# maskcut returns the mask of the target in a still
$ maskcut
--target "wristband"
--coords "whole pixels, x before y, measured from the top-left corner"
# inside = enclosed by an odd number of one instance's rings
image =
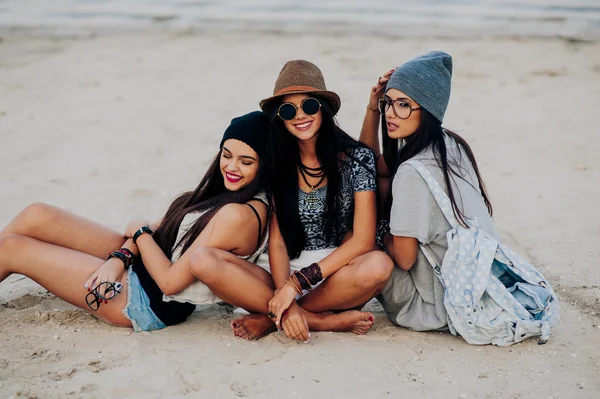
[[[124,268],[125,270],[129,268],[133,263],[135,259],[135,256],[129,249],[125,248],[121,248],[121,249],[114,251],[110,253],[107,260],[112,259],[110,258],[116,257],[122,260],[124,264]]]
[[[124,253],[117,251],[113,251],[115,252],[110,253],[107,259],[108,260],[109,260],[116,257],[123,261],[124,267],[124,269],[127,269],[129,265],[129,261],[127,257]]]
[[[316,263],[313,263],[309,266],[304,268],[299,271],[300,276],[305,280],[312,286],[313,286],[322,281],[323,279],[320,266]],[[300,282],[302,286],[302,281],[299,279]]]
[[[138,246],[137,245],[137,240],[141,234],[147,233],[151,235],[153,234],[153,232],[148,226],[144,226],[135,232],[135,233],[132,238],[134,245]]]

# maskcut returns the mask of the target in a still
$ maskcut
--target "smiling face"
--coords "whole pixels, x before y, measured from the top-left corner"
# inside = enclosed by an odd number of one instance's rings
[[[394,105],[389,107],[385,113],[388,135],[390,138],[395,139],[405,138],[410,136],[416,132],[420,124],[421,117],[421,113],[420,109],[414,110],[410,112],[410,116],[406,119],[402,119],[397,116],[393,108],[396,107],[398,114],[402,116],[404,111],[408,111],[411,109],[419,108],[419,104],[417,103],[404,93],[396,89],[391,88],[385,93],[385,98],[394,101]]]
[[[259,164],[259,160],[258,155],[250,146],[243,142],[236,139],[228,139],[223,144],[220,159],[220,169],[224,179],[225,188],[231,191],[236,191],[244,187],[253,181],[258,172]]]
[[[283,103],[290,103],[296,106],[296,114],[294,118],[288,121],[284,120],[284,124],[287,130],[300,141],[308,141],[312,139],[316,139],[317,136],[322,123],[322,111],[320,108],[317,113],[313,115],[307,115],[302,108],[302,101],[310,96],[306,94],[291,94],[283,97]]]

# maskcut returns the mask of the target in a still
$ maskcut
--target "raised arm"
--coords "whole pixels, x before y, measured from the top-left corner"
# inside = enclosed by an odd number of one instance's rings
[[[389,177],[389,172],[381,153],[379,134],[380,113],[378,107],[378,102],[379,98],[383,97],[386,84],[394,70],[390,70],[379,77],[376,85],[372,87],[369,98],[369,102],[366,109],[366,113],[364,118],[359,140],[373,151],[375,156],[377,173],[378,177]]]

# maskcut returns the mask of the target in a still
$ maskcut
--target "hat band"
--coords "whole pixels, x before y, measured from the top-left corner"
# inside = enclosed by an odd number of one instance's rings
[[[322,89],[318,89],[311,86],[290,86],[279,90],[274,93],[273,96],[278,96],[286,94],[292,92],[301,92],[320,91],[326,91]]]

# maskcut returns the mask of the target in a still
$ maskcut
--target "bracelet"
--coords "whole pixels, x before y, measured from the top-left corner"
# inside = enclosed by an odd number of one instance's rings
[[[148,226],[144,226],[135,232],[135,233],[132,238],[134,245],[138,246],[137,245],[137,240],[141,234],[147,233],[151,235],[153,234],[153,232]]]
[[[297,271],[293,273],[300,284],[300,285],[303,290],[312,291],[312,285],[306,275],[304,274],[300,271]]]
[[[317,284],[323,280],[321,269],[318,263],[312,263],[311,265],[300,270],[301,275],[304,276],[311,286]]]
[[[293,288],[299,295],[303,294],[302,288],[295,273],[289,276],[285,283]]]
[[[129,249],[125,248],[121,248],[121,249],[111,252],[106,260],[110,260],[112,258],[116,257],[123,261],[125,270],[129,268],[133,263],[135,260],[135,256]]]
[[[123,248],[125,247],[121,248],[118,251],[123,253],[133,259],[135,258],[135,256],[132,251],[131,251],[127,248]]]
[[[109,260],[116,257],[117,258],[118,258],[122,261],[124,265],[124,269],[127,269],[129,265],[129,261],[126,255],[121,252],[117,251],[113,251],[115,252],[111,252],[108,257],[107,260]]]

